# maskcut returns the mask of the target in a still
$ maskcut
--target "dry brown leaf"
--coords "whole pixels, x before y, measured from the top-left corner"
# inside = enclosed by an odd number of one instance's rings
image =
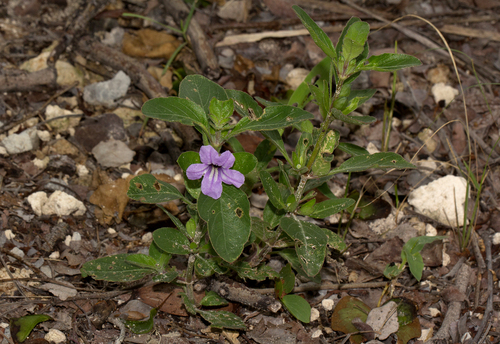
[[[169,59],[173,53],[180,44],[180,43],[175,37],[164,32],[148,29],[142,29],[132,34],[126,33],[123,40],[122,50],[126,54],[130,56],[156,58],[162,58]]]

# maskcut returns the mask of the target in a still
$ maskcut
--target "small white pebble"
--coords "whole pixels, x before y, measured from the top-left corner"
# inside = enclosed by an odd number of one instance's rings
[[[313,338],[318,338],[324,333],[320,330],[322,329],[318,329],[312,333],[311,336]]]
[[[56,251],[52,252],[49,256],[49,258],[54,259],[59,259],[60,257],[60,253],[59,251]]]
[[[125,179],[131,175],[128,173],[123,173],[121,176],[122,179]]]
[[[80,178],[85,177],[88,175],[89,175],[89,171],[85,165],[79,164],[77,166],[77,173]]]
[[[431,307],[430,306],[429,311],[432,317],[436,317],[440,315],[441,313],[437,308],[433,308]]]
[[[11,231],[13,230],[7,229],[9,230],[5,230],[4,234],[7,240],[9,240],[14,239],[16,235]]]
[[[37,130],[37,135],[40,140],[44,142],[46,142],[50,140],[51,139],[51,135],[49,131],[41,130]]]
[[[71,240],[72,242],[72,237],[69,235],[67,235],[65,240],[64,242],[66,246],[70,246]]]
[[[319,319],[320,315],[320,312],[315,308],[311,308],[311,314],[310,321],[313,322]]]
[[[9,324],[7,323],[0,323],[0,327],[5,329],[5,328],[9,327]]]
[[[20,249],[18,247],[14,247],[14,248],[10,250],[11,253],[16,255],[22,258],[23,257],[25,256],[24,252]]]
[[[174,180],[178,182],[182,181],[183,180],[183,176],[181,174],[177,174],[174,176]]]
[[[45,169],[47,167],[49,160],[49,159],[47,156],[45,159],[41,159],[35,158],[32,162],[35,166],[41,170]]]
[[[380,151],[375,145],[373,142],[369,142],[367,146],[366,150],[371,154],[379,153]]]
[[[323,308],[327,311],[331,311],[333,309],[334,301],[330,299],[324,299],[323,301],[322,299],[322,304]]]
[[[493,234],[492,242],[495,246],[496,245],[500,244],[500,232]]]
[[[142,242],[147,243],[151,242],[153,239],[153,237],[151,232],[147,232],[149,233],[144,234],[141,239]]]
[[[451,258],[443,249],[442,256],[442,264],[444,267],[448,266],[451,262]]]
[[[112,235],[115,234],[116,234],[116,230],[112,228],[108,228],[107,231],[108,233]]]
[[[78,232],[74,232],[72,237],[71,241],[81,241],[81,234]]]
[[[426,224],[425,230],[426,236],[437,236],[437,229],[433,226],[430,224]]]
[[[76,131],[73,127],[69,127],[67,130],[70,136],[74,136]]]
[[[59,330],[55,329],[50,329],[48,333],[44,336],[44,339],[50,342],[57,344],[61,343],[66,342],[66,337],[64,333]]]
[[[0,155],[7,156],[9,155],[5,147],[1,146],[0,147]]]
[[[418,339],[418,341],[426,342],[427,341],[431,339],[433,335],[433,329],[431,328],[429,329],[422,329],[421,331],[421,335]]]

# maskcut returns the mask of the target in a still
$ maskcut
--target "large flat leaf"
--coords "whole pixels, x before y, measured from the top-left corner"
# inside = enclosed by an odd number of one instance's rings
[[[223,184],[222,196],[217,200],[203,194],[200,195],[198,202],[198,210],[201,218],[208,223],[208,232],[213,248],[221,258],[228,262],[232,262],[240,256],[247,241],[250,235],[251,227],[251,222],[249,214],[249,202],[245,193],[236,187]]]
[[[272,204],[278,209],[285,209],[285,204],[282,198],[280,190],[277,184],[269,172],[265,171],[260,171],[259,175],[263,186]]]
[[[410,55],[402,54],[385,53],[377,56],[372,56],[368,59],[368,63],[359,69],[366,70],[371,70],[384,72],[388,72],[395,71],[405,68],[421,65],[421,61],[415,57]]]
[[[166,228],[159,228],[153,232],[153,239],[156,245],[162,250],[168,253],[173,254],[189,254],[189,246],[190,244],[187,238],[180,232],[177,229],[165,227]]]
[[[198,310],[197,312],[206,320],[211,323],[211,326],[217,328],[240,329],[244,330],[246,327],[243,321],[239,317],[232,313],[227,311],[206,311]]]
[[[341,211],[349,207],[355,203],[354,199],[346,198],[340,199],[332,199],[321,202],[314,205],[313,210],[308,216],[321,219],[328,217]]]
[[[188,99],[192,101],[201,107],[206,115],[209,113],[209,108],[210,102],[214,97],[219,100],[224,101],[228,99],[228,97],[224,89],[216,83],[200,75],[195,74],[186,76],[182,81],[179,88],[179,98]]]
[[[313,277],[309,277],[304,270],[301,265],[301,262],[297,254],[295,249],[283,249],[276,252],[281,256],[281,257],[289,262],[293,269],[297,271],[298,274],[306,278],[309,278],[312,282],[317,283],[321,283],[321,275],[319,274]]]
[[[305,120],[314,118],[314,115],[302,109],[286,105],[282,105],[278,106],[273,106],[265,108],[262,115],[260,117],[253,119],[246,117],[242,118],[234,128],[230,134],[234,136],[242,132],[250,130],[253,131],[266,131],[284,128],[298,123]]]
[[[313,21],[307,13],[298,6],[294,5],[292,7],[303,24],[310,33],[311,37],[318,47],[320,47],[326,55],[335,60],[337,56],[334,46],[327,34]]]
[[[184,197],[175,187],[165,182],[157,180],[152,174],[144,174],[133,178],[130,182],[130,187],[126,195],[132,199],[146,203],[161,203],[177,199]]]
[[[127,254],[120,254],[101,258],[84,263],[81,269],[82,277],[90,276],[95,279],[100,280],[104,280],[114,282],[128,282],[138,280],[146,276],[155,272],[153,269],[140,267],[131,263],[127,262]]]
[[[349,116],[344,113],[344,112],[337,109],[332,109],[332,113],[333,117],[346,123],[357,125],[364,125],[369,124],[375,121],[376,119],[375,117],[369,116]],[[358,107],[356,106],[352,111],[356,108]]]
[[[337,148],[343,151],[344,152],[349,154],[353,156],[365,155],[369,155],[369,153],[366,149],[351,143],[346,143],[340,142]]]
[[[302,267],[308,276],[315,276],[320,271],[324,261],[326,253],[326,246],[328,239],[324,232],[317,226],[313,224],[288,217],[283,217],[280,221],[280,226],[295,242],[295,247],[297,255],[301,262]]]
[[[377,153],[369,155],[365,155],[357,156],[353,157],[346,161],[338,167],[332,170],[329,175],[333,175],[338,173],[357,172],[365,171],[371,168],[386,168],[409,169],[416,168],[413,164],[409,163],[405,160],[399,155],[391,152],[385,153]]]
[[[343,46],[345,37],[346,36],[349,29],[353,24],[360,21],[360,19],[356,17],[351,17],[344,28],[343,29],[337,43],[336,48],[337,55],[340,55],[342,51]]]
[[[309,303],[303,298],[297,295],[286,295],[281,299],[284,305],[291,314],[299,320],[304,323],[309,323],[311,315],[311,307]]]
[[[188,99],[173,97],[167,98],[157,98],[149,100],[143,105],[142,110],[145,116],[171,122],[179,122],[183,124],[192,126],[195,123],[206,129],[208,128],[208,122],[206,114],[203,109],[203,108],[194,102]]]
[[[357,57],[364,51],[365,47],[365,43],[368,37],[369,31],[369,23],[358,21],[353,23],[348,29],[346,34],[343,39],[342,54],[345,60],[345,61],[349,61]]]
[[[332,329],[335,331],[339,331],[349,335],[360,331],[351,322],[356,318],[358,318],[365,322],[370,311],[370,308],[359,299],[349,296],[345,296],[337,304],[332,315]],[[354,335],[351,335],[350,340],[352,344],[359,344],[363,342],[364,338],[362,334],[358,334]]]
[[[243,116],[248,116],[250,112],[256,115],[254,116],[261,117],[263,110],[255,100],[248,94],[242,91],[237,90],[227,89],[225,91],[228,97],[235,101],[235,109],[239,114]]]

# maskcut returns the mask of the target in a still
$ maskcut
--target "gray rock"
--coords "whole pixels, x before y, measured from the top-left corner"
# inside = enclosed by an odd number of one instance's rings
[[[101,105],[110,108],[115,106],[115,100],[125,95],[127,91],[131,81],[130,77],[120,70],[111,80],[92,84],[85,87],[83,97],[86,102],[92,105]]]
[[[2,144],[6,149],[9,154],[16,154],[24,152],[30,151],[38,147],[39,139],[37,135],[36,127],[34,127],[26,130],[19,134],[12,134],[2,140]]]
[[[104,167],[118,167],[124,164],[126,164],[132,161],[135,154],[135,152],[128,147],[123,141],[111,140],[100,143],[93,148],[92,152],[95,157],[100,165]]]

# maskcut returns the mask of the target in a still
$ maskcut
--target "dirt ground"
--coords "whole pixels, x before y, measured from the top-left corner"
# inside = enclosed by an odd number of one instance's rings
[[[123,15],[131,12],[179,29],[190,7],[181,0],[2,0],[0,10],[0,344],[19,342],[8,333],[16,332],[15,319],[31,314],[47,314],[53,319],[36,325],[25,343],[267,343],[360,343],[331,324],[339,320],[334,308],[349,295],[360,300],[370,308],[376,307],[387,286],[396,297],[403,298],[415,306],[417,336],[404,343],[500,343],[499,283],[500,253],[500,148],[500,0],[417,1],[399,0],[330,1],[322,0],[200,0],[187,32],[189,44],[183,47],[163,75],[164,66],[186,37],[149,20]],[[371,171],[352,174],[346,193],[357,199],[362,192],[361,210],[351,217],[331,217],[317,222],[318,226],[347,232],[345,253],[330,252],[321,274],[321,284],[299,279],[293,292],[305,298],[313,309],[310,323],[302,323],[282,309],[274,313],[228,297],[229,304],[223,308],[244,319],[247,331],[212,329],[202,317],[189,316],[181,302],[178,286],[105,282],[81,277],[80,266],[90,260],[112,254],[147,252],[153,230],[174,225],[158,207],[128,200],[128,181],[139,171],[156,171],[163,180],[182,188],[182,172],[176,162],[182,152],[200,149],[201,137],[189,126],[146,119],[139,109],[147,99],[177,95],[180,80],[188,74],[202,74],[225,88],[236,89],[267,100],[283,100],[325,56],[308,35],[290,6],[300,5],[328,34],[335,44],[347,20],[355,15],[370,24],[369,46],[372,55],[396,51],[418,57],[423,65],[398,72],[393,86],[393,73],[363,73],[353,88],[377,88],[376,95],[356,111],[378,118],[375,123],[361,127],[332,124],[343,140],[375,152],[382,149],[383,118],[395,88],[392,129],[386,146],[420,168],[409,171]],[[472,231],[469,245],[461,250],[463,215],[438,219],[422,209],[433,197],[416,205],[417,189],[437,181],[434,197],[456,198],[458,191],[442,179],[449,176],[469,182],[467,216]],[[426,245],[422,252],[425,268],[420,282],[407,270],[392,284],[381,274],[387,264],[401,262],[401,248],[409,238],[424,234],[448,236],[446,240]],[[235,275],[215,276],[197,281],[200,293],[215,281],[273,297],[274,281],[251,282]],[[138,335],[124,329],[117,317],[140,320],[169,295],[173,295],[154,317],[154,331]],[[250,132],[237,137],[246,151],[253,153],[263,138]],[[262,188],[255,188],[250,198],[253,216],[261,216],[263,207]],[[164,206],[182,222],[188,221],[186,208],[173,200]],[[337,175],[328,184],[333,193],[344,194],[348,175]],[[114,79],[106,91],[92,91],[86,86]],[[290,151],[299,137],[288,129],[283,136]],[[306,109],[317,115],[312,124],[318,125],[322,118],[313,104]],[[268,264],[279,268],[287,262],[271,256]],[[180,270],[186,266],[182,257],[174,257],[172,263]],[[348,156],[336,151],[334,163],[341,164]],[[64,335],[59,341],[46,336],[51,332]],[[463,200],[451,206],[463,214]],[[390,335],[383,343],[403,343]]]

